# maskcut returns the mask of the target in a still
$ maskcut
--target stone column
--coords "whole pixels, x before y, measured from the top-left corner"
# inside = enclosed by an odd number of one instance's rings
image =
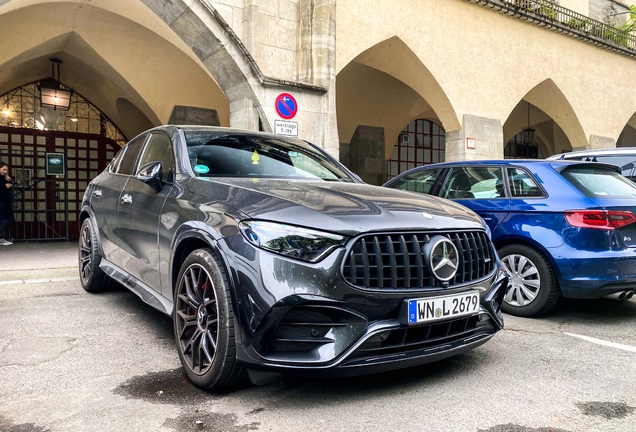
[[[463,117],[463,129],[452,131],[446,131],[446,142],[445,161],[456,161],[490,159],[499,159],[503,158],[504,143],[503,142],[503,128],[500,120],[481,117],[465,114]],[[474,148],[468,148],[469,139],[472,144],[474,142]]]
[[[197,107],[185,106],[176,105],[173,109],[168,123],[178,125],[197,125],[220,126],[220,122],[217,110]]]
[[[594,135],[590,135],[589,142],[589,149],[595,149],[616,148],[616,141],[612,138]],[[575,148],[572,150],[584,150],[584,148]]]
[[[335,63],[336,13],[336,0],[298,0],[299,21],[298,38],[296,54],[296,73],[298,81],[324,87],[328,90],[322,97],[314,113],[316,120],[312,135],[305,137],[318,145],[335,157],[339,158],[339,149],[336,112]]]
[[[253,101],[249,98],[245,97],[234,101],[230,103],[230,126],[234,128],[259,131],[259,116],[258,111]]]
[[[348,167],[357,174],[367,183],[375,185],[381,185],[387,181],[388,175],[388,170],[387,161],[385,158],[385,144],[384,129],[379,127],[363,126],[358,126],[349,145],[349,163]]]

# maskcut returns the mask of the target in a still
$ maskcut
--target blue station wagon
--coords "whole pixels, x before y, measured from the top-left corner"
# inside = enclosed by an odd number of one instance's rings
[[[414,168],[390,180],[383,186],[428,194],[450,199],[467,207],[479,214],[491,229],[493,240],[503,263],[509,273],[509,284],[504,300],[503,310],[514,315],[530,317],[546,313],[556,305],[560,297],[591,299],[605,297],[621,300],[630,299],[636,286],[636,184],[621,175],[620,167],[608,164],[588,162],[529,160],[495,160],[491,161],[470,161],[434,164]]]

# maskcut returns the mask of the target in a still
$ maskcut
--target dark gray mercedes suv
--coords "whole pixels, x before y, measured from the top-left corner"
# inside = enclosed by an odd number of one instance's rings
[[[364,184],[331,156],[305,141],[269,134],[210,127],[165,126],[146,131],[129,142],[105,170],[89,184],[84,195],[81,214],[79,269],[82,286],[91,293],[103,290],[113,279],[134,292],[146,303],[173,317],[177,350],[187,376],[198,386],[209,389],[231,386],[249,375],[256,382],[271,372],[341,376],[385,371],[440,360],[475,348],[489,340],[503,325],[500,307],[508,280],[491,242],[488,229],[476,214],[452,201]]]

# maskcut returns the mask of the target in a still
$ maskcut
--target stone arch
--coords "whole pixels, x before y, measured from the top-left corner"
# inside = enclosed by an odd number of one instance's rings
[[[550,79],[546,79],[525,94],[521,100],[508,115],[503,127],[504,133],[504,147],[512,137],[528,126],[527,107],[530,106],[530,126],[536,129],[541,128],[542,139],[544,146],[543,150],[550,151],[546,156],[575,148],[587,147],[588,143],[586,134],[575,112],[567,98],[555,83]]]
[[[129,101],[154,125],[168,122],[174,104],[218,109],[221,124],[227,126],[234,123],[235,115],[245,106],[251,114],[250,122],[238,125],[256,130],[259,118],[266,119],[255,90],[266,80],[246,49],[216,10],[205,1],[109,0],[58,0],[37,4],[27,0],[8,0],[0,7],[0,23],[9,34],[24,35],[0,56],[0,83],[29,71],[37,79],[51,76],[45,71],[50,56],[64,57],[63,74],[70,85],[82,85],[79,77],[91,77],[85,87],[90,86],[103,95],[110,93],[100,108],[115,121],[118,98]],[[82,92],[99,104],[99,96],[84,88]],[[33,80],[32,76],[22,82],[4,83],[14,87]],[[23,28],[10,31],[12,23],[19,23]],[[24,23],[38,23],[32,28],[24,28]],[[139,64],[134,64],[135,55],[139,56]],[[172,106],[168,107],[165,100],[171,100]],[[265,128],[269,128],[269,122],[263,121]],[[134,45],[141,45],[136,52]],[[135,44],[124,41],[135,40]]]
[[[384,128],[385,146],[389,154],[395,139],[405,125],[422,113],[432,111],[432,116],[447,130],[457,130],[461,128],[461,124],[451,103],[438,81],[412,50],[396,35],[369,48],[357,56],[338,72],[336,83],[339,141],[348,143],[359,125],[366,125]]]
[[[636,112],[629,120],[621,132],[617,140],[616,147],[636,147]]]

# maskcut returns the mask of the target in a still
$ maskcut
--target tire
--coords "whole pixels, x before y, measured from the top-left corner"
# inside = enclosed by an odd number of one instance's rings
[[[534,248],[521,244],[510,244],[498,249],[499,255],[509,274],[509,282],[501,309],[508,314],[524,317],[535,317],[545,314],[555,307],[561,296],[556,275],[554,270],[544,255]]]
[[[217,390],[233,386],[244,380],[247,375],[246,369],[239,364],[236,359],[235,327],[234,312],[227,274],[219,258],[209,249],[198,249],[191,253],[182,264],[178,277],[175,291],[173,316],[175,336],[178,353],[186,375],[196,386],[208,390],[212,389]]]
[[[78,263],[80,282],[85,290],[92,293],[101,292],[107,289],[110,285],[111,279],[103,272],[99,266],[102,258],[99,249],[96,231],[90,216],[82,224],[80,231],[78,258]]]

